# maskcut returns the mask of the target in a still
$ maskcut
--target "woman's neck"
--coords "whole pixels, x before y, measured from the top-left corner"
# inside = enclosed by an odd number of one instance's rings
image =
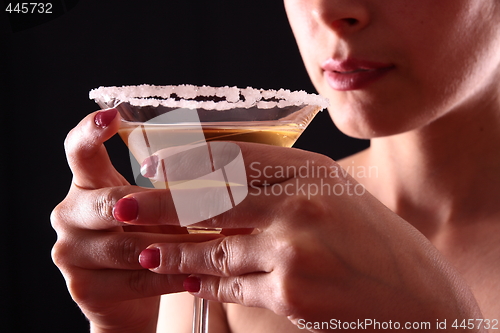
[[[364,163],[377,166],[379,170],[378,180],[367,182],[368,188],[385,204],[417,227],[431,230],[444,223],[462,223],[472,221],[499,213],[498,203],[500,196],[500,101],[490,99],[471,109],[454,110],[423,128],[394,136],[373,139]]]

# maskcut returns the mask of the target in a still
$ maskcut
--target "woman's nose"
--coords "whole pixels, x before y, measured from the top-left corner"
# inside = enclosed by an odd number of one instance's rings
[[[332,30],[339,35],[346,35],[363,29],[370,23],[370,11],[366,4],[366,1],[360,0],[310,0],[310,7],[311,13],[314,18],[319,24],[323,25]]]

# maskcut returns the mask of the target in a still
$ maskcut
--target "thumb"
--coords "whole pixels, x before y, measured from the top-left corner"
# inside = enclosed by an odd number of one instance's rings
[[[73,183],[81,188],[95,189],[104,187],[128,185],[128,183],[121,174],[118,173],[111,162],[103,143],[117,133],[119,127],[120,117],[116,109],[108,109],[92,113],[87,116],[74,128],[69,133],[65,141],[65,149],[68,162],[73,174]]]

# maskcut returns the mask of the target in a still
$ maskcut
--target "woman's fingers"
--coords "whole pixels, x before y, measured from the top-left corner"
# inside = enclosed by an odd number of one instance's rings
[[[87,307],[92,307],[92,304],[99,304],[100,307],[105,307],[107,303],[115,304],[120,302],[156,296],[165,294],[185,291],[182,283],[188,275],[165,275],[155,274],[147,270],[131,270],[127,271],[119,270],[97,270],[73,269],[70,275],[76,277],[68,280],[68,288],[74,300],[80,304],[86,304]]]
[[[151,245],[141,256],[148,257],[159,256],[158,266],[150,268],[153,272],[163,274],[203,274],[228,277],[258,272],[272,272],[274,262],[273,257],[280,253],[271,253],[265,237],[260,234],[254,234],[252,235],[242,235],[228,236],[205,242],[196,243],[192,242],[188,243],[159,243]],[[268,249],[263,252],[259,249]]]
[[[291,216],[295,211],[298,215],[301,211],[315,211],[318,215],[325,213],[326,206],[317,197],[329,194],[323,189],[327,186],[331,188],[338,183],[314,179],[307,179],[293,178],[280,183],[275,183],[269,186],[259,187],[251,187],[247,196],[244,200],[233,208],[193,225],[198,227],[232,229],[245,228],[266,228],[281,221],[280,216]],[[128,195],[125,200],[119,202],[121,208],[130,213],[126,216],[120,214],[127,223],[138,225],[179,225],[176,213],[176,208],[170,194],[167,190],[151,190],[136,192]],[[343,199],[340,195],[338,200]],[[344,186],[339,181],[339,185]],[[115,208],[115,218],[117,211]]]
[[[65,148],[68,162],[73,174],[73,181],[77,186],[88,189],[93,189],[110,186],[126,185],[127,181],[118,173],[112,165],[103,143],[117,133],[119,126],[119,121],[120,117],[116,109],[109,109],[92,113],[83,119],[68,135],[65,142]]]
[[[341,177],[334,178],[336,174],[343,175],[338,165],[330,159],[320,155],[299,150],[265,145],[238,142],[236,147],[241,148],[244,164],[233,164],[227,171],[224,166],[218,165],[219,169],[213,171],[214,174],[222,170],[226,181],[216,181],[211,178],[196,178],[193,182],[189,181],[176,183],[177,178],[169,182],[170,192],[148,192],[136,193],[128,196],[130,205],[135,205],[139,207],[138,215],[124,216],[128,222],[140,225],[154,223],[179,225],[187,225],[179,212],[199,212],[199,219],[190,219],[198,222],[196,226],[216,228],[262,228],[268,226],[280,210],[289,209],[287,203],[301,197],[307,200],[325,190],[325,183],[329,190],[335,182],[342,181]],[[161,152],[145,160],[141,168],[147,176],[154,178],[156,174],[167,174],[159,169],[164,160],[160,160]],[[207,173],[204,163],[186,163],[185,167],[176,165],[175,170],[187,170],[198,177]],[[246,176],[246,184],[240,183],[241,177],[236,177],[239,181],[235,183],[230,176],[241,172]],[[233,188],[238,188],[238,201],[235,200]],[[182,174],[179,179],[185,179],[189,175]],[[246,186],[247,191],[241,191],[242,186]],[[201,170],[192,170],[199,165]],[[181,221],[175,218],[180,215]],[[236,170],[235,165],[242,170]],[[169,164],[167,159],[164,164]]]
[[[190,275],[184,282],[184,289],[190,292],[197,297],[224,303],[234,303],[250,307],[258,307],[271,309],[277,313],[285,315],[283,309],[276,308],[276,304],[279,302],[278,297],[278,289],[277,284],[273,284],[269,274],[265,273],[257,273],[239,276],[225,277],[221,277],[205,275]]]
[[[92,190],[87,190],[73,184],[69,194],[64,201],[57,206],[52,213],[51,218],[54,229],[64,231],[68,228],[99,230],[104,230],[116,227],[123,227],[125,223],[118,221],[114,215],[114,208],[117,202],[125,196],[135,192],[148,190],[129,185],[125,186],[109,187]]]
[[[239,276],[223,277],[204,275],[191,275],[185,279],[183,285],[185,290],[198,297],[223,303],[234,303],[249,307],[257,307],[269,309],[275,313],[282,316],[289,316],[293,314],[293,305],[290,304],[291,297],[287,294],[286,287],[283,286],[286,282],[281,281],[276,274],[270,273],[254,273]]]
[[[55,245],[52,252],[53,261],[60,267],[71,266],[90,270],[107,269],[136,270],[143,269],[140,262],[140,253],[152,243],[164,242],[168,242],[173,244],[181,242],[202,242],[212,240],[223,236],[215,234],[179,235],[173,235],[142,232],[101,232],[97,233],[94,231],[83,230],[76,233],[70,234],[59,239]],[[160,255],[156,258],[148,258],[150,263],[155,260],[160,260]],[[143,261],[142,261],[142,265],[151,265]]]
[[[131,185],[108,187],[91,190],[83,189],[73,184],[69,195],[53,211],[51,218],[55,229],[69,227],[82,229],[105,230],[117,227],[127,227],[131,228],[135,225],[142,227],[146,225],[172,228],[178,225],[176,212],[168,190],[158,190],[146,189]],[[137,197],[141,199],[139,203]]]
[[[136,225],[179,225],[179,221],[175,205],[169,190],[149,190],[145,191],[137,191],[128,195],[116,203],[114,207],[114,217],[121,221]],[[244,200],[234,208],[211,218],[195,224],[197,226],[219,228],[253,228],[266,226],[271,223],[272,214],[267,213],[275,208],[274,204],[278,204],[278,198],[274,197],[259,197],[252,190]],[[214,199],[208,196],[207,200]],[[193,206],[199,206],[192,202]],[[205,208],[210,209],[209,204]]]
[[[190,175],[200,176],[206,174],[207,170],[223,168],[229,166],[233,167],[232,162],[239,148],[245,167],[244,173],[248,183],[254,182],[255,186],[266,186],[276,183],[280,183],[292,178],[304,176],[315,178],[321,173],[340,172],[340,167],[329,158],[323,155],[292,148],[277,147],[269,145],[245,142],[209,142],[213,154],[215,145],[220,146],[217,150],[217,163],[213,162],[213,166],[206,166],[211,163],[199,152],[199,145],[192,146],[196,148],[182,150],[177,147],[168,148],[156,152],[144,160],[141,165],[141,171],[144,176],[153,180],[166,181],[188,180]],[[179,149],[184,154],[178,154]],[[168,171],[172,167],[172,173]],[[242,165],[236,164],[237,168]],[[171,173],[173,178],[168,177]]]

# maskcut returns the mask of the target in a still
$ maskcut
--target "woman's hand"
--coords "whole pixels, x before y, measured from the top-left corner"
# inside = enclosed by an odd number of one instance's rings
[[[139,207],[130,206],[130,199],[122,199],[132,193],[145,193],[149,191],[129,184],[112,166],[103,143],[118,131],[119,123],[119,114],[113,109],[92,113],[68,134],[65,144],[68,162],[73,173],[73,181],[68,195],[54,210],[51,217],[53,227],[57,232],[58,238],[53,250],[53,259],[65,277],[70,294],[90,321],[93,332],[155,332],[160,294],[184,291],[183,282],[188,275],[157,275],[143,268],[139,262],[139,253],[152,243],[161,242],[170,243],[207,240],[219,236],[183,235],[177,233],[186,233],[184,228],[164,226],[134,226],[132,221],[125,223],[118,220],[130,219],[131,214],[139,215],[144,223]],[[148,257],[149,261],[142,260],[142,265],[148,267],[155,258]]]
[[[362,322],[366,319],[387,323],[400,323],[429,322],[435,327],[437,321],[474,318],[481,318],[477,305],[467,286],[456,272],[422,234],[379,202],[334,162],[323,156],[298,150],[238,142],[243,154],[249,183],[249,193],[246,199],[231,210],[204,222],[206,227],[229,228],[256,228],[257,232],[250,235],[236,235],[201,243],[157,243],[150,245],[144,256],[161,255],[159,265],[150,271],[161,274],[192,274],[185,283],[188,290],[197,296],[222,302],[232,302],[248,306],[267,308],[288,318],[300,327],[316,322],[329,322],[336,319],[342,322]],[[148,207],[149,218],[167,214],[163,210],[166,205],[150,205],[159,202],[161,192],[138,192],[131,195],[141,207]],[[138,224],[144,223],[139,219],[134,222]]]

